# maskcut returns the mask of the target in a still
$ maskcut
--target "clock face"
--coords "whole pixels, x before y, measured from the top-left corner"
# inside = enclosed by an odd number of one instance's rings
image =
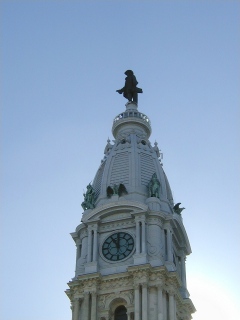
[[[102,252],[104,257],[109,260],[114,261],[119,261],[124,259],[128,256],[130,255],[134,248],[134,241],[133,237],[129,234],[124,232],[118,232],[109,236],[104,242],[102,246]]]

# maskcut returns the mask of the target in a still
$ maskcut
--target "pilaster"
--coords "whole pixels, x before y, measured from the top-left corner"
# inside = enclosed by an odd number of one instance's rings
[[[79,313],[80,303],[79,298],[75,298],[72,302],[72,320],[78,320],[79,318]]]
[[[85,265],[85,273],[94,273],[98,271],[98,222],[88,223],[88,245],[87,262]]]
[[[88,291],[86,292],[84,292],[83,308],[83,319],[89,319],[89,296],[90,296]],[[79,319],[75,319],[73,320],[77,320]]]
[[[146,241],[146,213],[141,213],[136,213],[132,215],[135,217],[136,231],[136,252],[133,257],[134,259],[134,265],[144,264],[147,263]]]
[[[140,287],[138,283],[137,283],[135,284],[134,285],[134,311],[135,315],[134,319],[136,320],[140,320]]]
[[[148,319],[148,283],[146,282],[142,284],[142,319]]]
[[[92,291],[94,292],[91,292],[92,301],[91,308],[91,320],[97,320],[97,296],[96,292]]]

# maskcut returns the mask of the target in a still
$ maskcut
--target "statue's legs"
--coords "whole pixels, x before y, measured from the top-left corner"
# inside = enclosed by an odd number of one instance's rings
[[[138,93],[136,92],[127,92],[123,94],[125,95],[124,96],[128,101],[132,101],[136,103],[138,102]]]
[[[132,101],[133,96],[131,92],[128,92],[126,96],[126,98],[129,100],[127,101]]]
[[[138,94],[139,93],[135,92],[132,94],[133,98],[133,102],[139,103],[138,102]]]

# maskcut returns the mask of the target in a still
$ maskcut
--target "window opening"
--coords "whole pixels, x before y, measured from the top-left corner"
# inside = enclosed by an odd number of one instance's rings
[[[127,320],[127,310],[125,306],[120,306],[116,308],[114,315],[114,320]]]
[[[167,230],[164,230],[164,236],[165,250],[165,260],[167,260]]]
[[[94,239],[94,231],[90,232],[92,233],[91,236],[92,236],[91,247],[91,261],[93,261],[93,253]]]
[[[142,224],[140,221],[139,225],[140,233],[140,253],[142,253]]]

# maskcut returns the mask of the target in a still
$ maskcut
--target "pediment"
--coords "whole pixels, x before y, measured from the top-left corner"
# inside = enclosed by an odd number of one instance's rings
[[[120,204],[119,202],[109,204],[99,207],[87,212],[82,218],[82,222],[85,223],[93,221],[93,222],[102,221],[108,221],[110,218],[115,220],[120,219],[126,218],[127,217],[131,217],[131,215],[135,213],[146,212],[148,211],[148,206],[141,203],[130,201],[126,201],[122,202],[122,200]]]

